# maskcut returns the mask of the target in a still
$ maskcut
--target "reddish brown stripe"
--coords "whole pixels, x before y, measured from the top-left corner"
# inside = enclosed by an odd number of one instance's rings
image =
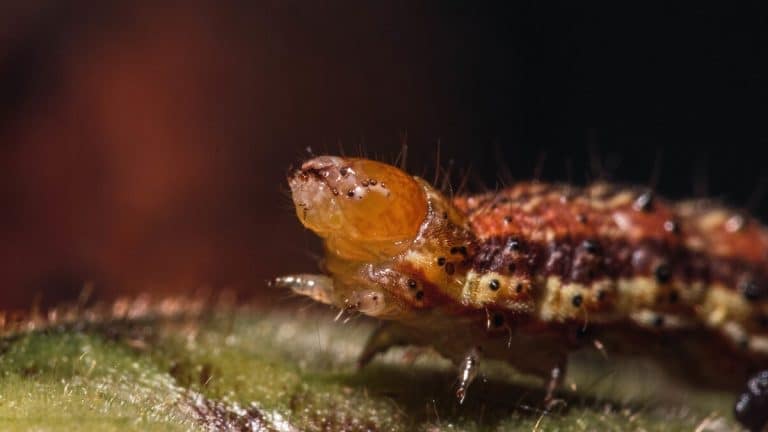
[[[607,185],[583,189],[562,185],[546,185],[534,183],[522,183],[492,194],[456,198],[453,203],[467,215],[471,229],[478,238],[517,236],[529,240],[548,231],[557,239],[569,238],[612,237],[630,242],[653,241],[672,245],[697,243],[700,251],[715,256],[732,256],[744,261],[762,265],[768,258],[768,231],[758,222],[736,211],[705,202],[684,206],[651,195],[640,189],[630,189]],[[736,224],[704,224],[707,218],[718,213],[732,216]]]

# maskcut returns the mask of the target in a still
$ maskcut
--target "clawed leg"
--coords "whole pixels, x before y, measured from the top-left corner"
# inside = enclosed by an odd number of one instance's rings
[[[555,398],[555,394],[562,385],[563,384],[566,372],[567,358],[564,358],[553,367],[550,372],[550,377],[548,382],[544,401],[545,409],[550,410],[559,405],[564,405],[567,403],[562,399]]]
[[[294,274],[275,278],[270,284],[279,288],[286,288],[291,289],[294,293],[305,296],[324,304],[333,304],[333,296],[334,284],[332,279],[328,276],[316,274]]]
[[[456,395],[459,404],[462,404],[465,399],[469,385],[473,382],[477,375],[479,364],[480,350],[477,348],[472,348],[467,354],[460,363],[458,381]]]

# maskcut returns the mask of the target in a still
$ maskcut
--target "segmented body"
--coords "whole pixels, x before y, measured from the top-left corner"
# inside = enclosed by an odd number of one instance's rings
[[[584,188],[556,184],[522,183],[491,193],[448,199],[426,182],[385,164],[366,160],[323,156],[307,162],[289,178],[299,220],[323,238],[326,250],[324,268],[329,276],[299,275],[282,278],[278,282],[316,300],[338,306],[342,314],[358,312],[390,321],[373,334],[361,357],[361,365],[395,344],[431,345],[460,366],[459,400],[463,400],[480,357],[500,358],[519,369],[549,379],[547,399],[562,381],[569,351],[598,344],[608,352],[649,355],[679,374],[705,385],[736,388],[752,373],[768,365],[768,230],[749,215],[706,201],[671,202],[657,197],[647,189],[622,187],[601,183]],[[745,424],[763,424],[767,418],[757,406],[767,402],[753,390],[736,413],[752,417]]]
[[[711,329],[741,351],[750,351],[759,356],[768,354],[768,305],[764,301],[768,279],[768,232],[756,221],[743,214],[702,201],[673,203],[655,197],[648,191],[599,184],[583,189],[560,185],[525,183],[490,194],[457,198],[453,203],[465,214],[476,240],[471,246],[470,269],[459,297],[466,304],[477,306],[502,302],[546,322],[587,321],[593,324],[607,324],[625,321],[650,329]]]

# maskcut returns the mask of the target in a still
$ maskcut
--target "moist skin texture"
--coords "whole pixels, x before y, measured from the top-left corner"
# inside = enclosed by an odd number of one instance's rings
[[[582,188],[559,184],[521,183],[496,192],[448,199],[422,180],[389,165],[369,160],[322,156],[306,162],[288,178],[299,220],[325,240],[324,275],[295,275],[277,279],[278,284],[340,309],[340,316],[362,312],[388,322],[373,334],[360,360],[362,364],[394,345],[431,346],[460,366],[457,396],[463,401],[481,358],[501,359],[524,371],[548,380],[547,404],[551,404],[565,373],[568,352],[597,345],[609,353],[651,356],[675,374],[705,386],[737,388],[753,373],[768,366],[768,230],[749,215],[706,201],[670,202],[645,189],[598,183]]]

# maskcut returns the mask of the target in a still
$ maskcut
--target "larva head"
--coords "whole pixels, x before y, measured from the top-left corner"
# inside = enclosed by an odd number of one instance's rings
[[[342,309],[388,319],[403,319],[414,311],[434,305],[430,294],[456,286],[463,273],[459,270],[447,272],[439,262],[452,270],[457,264],[438,257],[447,256],[453,246],[466,244],[471,235],[464,227],[464,218],[447,199],[425,182],[392,166],[370,160],[327,156],[321,156],[306,162],[290,176],[289,181],[297,215],[304,225],[323,238],[326,251],[324,269],[331,277],[332,283],[322,284],[322,289],[300,290],[296,292],[326,303],[330,303]]]
[[[325,239],[328,250],[339,257],[355,260],[373,260],[395,255],[404,249],[416,236],[427,214],[427,200],[423,187],[412,177],[392,166],[370,160],[329,156],[320,156],[304,163],[289,179],[293,199],[299,219],[308,228]]]

